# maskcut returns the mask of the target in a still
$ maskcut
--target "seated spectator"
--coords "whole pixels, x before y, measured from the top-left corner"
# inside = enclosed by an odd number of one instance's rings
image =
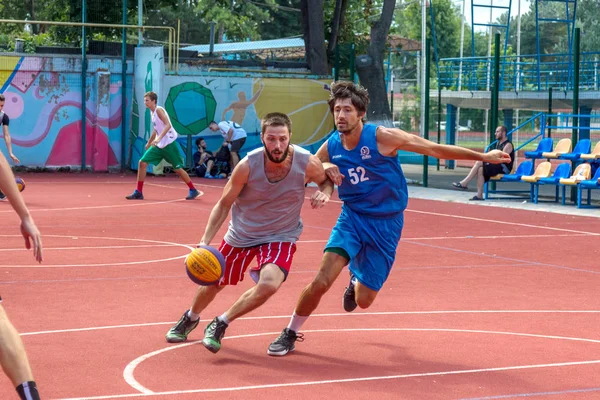
[[[205,141],[203,137],[198,137],[195,142],[197,147],[197,151],[193,154],[194,162],[194,171],[198,177],[208,177],[209,175],[210,168],[209,164],[211,160],[214,160],[214,157],[212,153],[206,150],[207,146]]]
[[[512,143],[507,137],[507,128],[504,126],[498,126],[495,132],[495,137],[497,141],[495,149],[504,151],[504,152],[510,154],[511,162],[507,164],[494,164],[484,163],[480,161],[476,162],[467,176],[461,181],[451,183],[455,189],[467,190],[469,182],[474,178],[477,177],[477,194],[469,200],[478,201],[484,200],[483,195],[483,191],[484,183],[489,181],[490,177],[500,174],[510,174],[513,168],[515,155],[514,152],[514,147]]]
[[[215,154],[214,158],[209,161],[208,165],[211,169],[210,168],[211,177],[216,179],[220,178],[221,179],[227,178],[230,174],[232,169],[230,163],[231,156],[231,152],[229,148],[229,144],[226,140]]]

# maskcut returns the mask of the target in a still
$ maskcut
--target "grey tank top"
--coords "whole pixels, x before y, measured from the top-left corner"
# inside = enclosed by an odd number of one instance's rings
[[[233,204],[229,228],[224,238],[227,243],[235,247],[250,247],[272,242],[289,242],[296,243],[303,229],[303,225],[300,216],[305,194],[305,174],[310,152],[297,146],[293,146],[294,150],[292,164],[288,175],[281,181],[274,183],[268,181],[265,171],[264,151],[262,147],[249,152],[246,157],[250,168],[248,181]]]

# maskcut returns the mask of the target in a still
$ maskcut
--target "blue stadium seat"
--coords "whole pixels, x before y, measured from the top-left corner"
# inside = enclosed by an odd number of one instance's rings
[[[539,191],[539,185],[556,185],[555,196],[555,201],[558,202],[559,200],[559,184],[561,178],[567,178],[570,176],[571,168],[571,164],[567,162],[558,165],[555,170],[552,176],[548,177],[544,177],[540,178],[537,182],[533,183],[533,203],[538,203]]]
[[[587,190],[587,206],[591,206],[591,190],[600,189],[600,168],[597,169],[593,177],[589,180],[584,180],[580,182],[578,186],[577,207],[579,208],[583,208],[582,199],[584,190]]]
[[[531,175],[534,170],[534,166],[532,161],[527,160],[520,163],[516,169],[515,173],[507,174],[500,174],[490,178],[490,180],[484,184],[484,199],[492,199],[489,195],[491,193],[513,193],[515,194],[528,193],[521,190],[492,190],[488,187],[490,182],[520,182],[522,176],[527,175]]]
[[[547,152],[551,152],[553,147],[553,139],[551,138],[545,138],[540,141],[536,150],[534,151],[528,151],[524,152],[525,157],[534,160],[543,158],[541,153]]]
[[[582,181],[589,180],[591,176],[591,164],[587,163],[579,164],[573,173],[570,178],[564,178],[560,179],[559,183],[562,188],[562,204],[564,205],[566,200],[565,195],[565,191],[567,186],[575,187],[579,188],[579,186]]]
[[[521,177],[524,175],[531,175],[534,170],[533,161],[526,160],[519,164],[515,173],[513,174],[507,174],[502,176],[498,181],[503,182],[517,182],[521,181]]]
[[[589,139],[583,139],[578,141],[575,147],[572,152],[559,156],[559,159],[564,159],[574,161],[579,161],[581,154],[589,154],[591,149],[591,143]]]

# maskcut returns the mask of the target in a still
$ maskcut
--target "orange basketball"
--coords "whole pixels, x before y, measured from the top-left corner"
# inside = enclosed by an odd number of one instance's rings
[[[208,246],[200,246],[192,251],[185,259],[186,271],[188,276],[194,283],[205,286],[217,284],[223,275],[225,268],[225,260],[223,255],[215,248]]]

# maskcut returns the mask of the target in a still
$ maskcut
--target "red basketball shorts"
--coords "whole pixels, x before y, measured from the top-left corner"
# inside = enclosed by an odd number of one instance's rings
[[[219,283],[220,286],[229,285],[234,285],[243,280],[245,272],[254,258],[256,257],[257,261],[256,266],[250,268],[249,274],[254,281],[258,282],[260,271],[265,264],[271,263],[278,266],[287,278],[296,248],[296,244],[289,242],[273,242],[245,248],[234,247],[223,241],[219,249],[225,258],[226,266],[223,277]]]

